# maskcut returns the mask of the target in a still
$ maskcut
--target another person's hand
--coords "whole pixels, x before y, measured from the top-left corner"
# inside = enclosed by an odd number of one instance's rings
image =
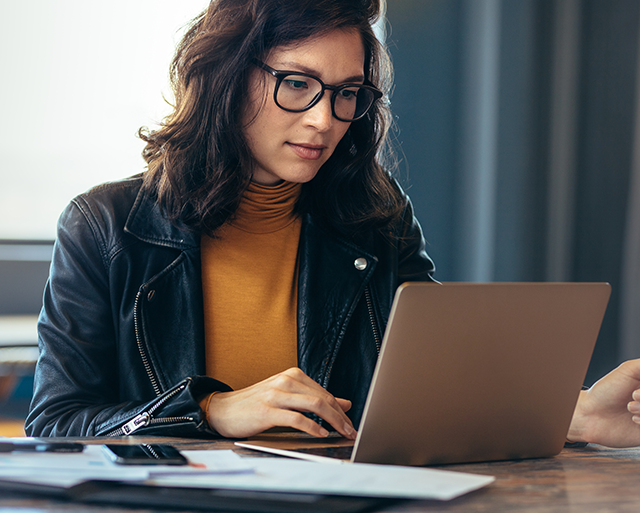
[[[567,436],[568,440],[576,442],[587,442],[599,444],[611,447],[628,447],[640,445],[640,359],[634,359],[625,362],[595,383],[589,390],[581,392]]]
[[[350,420],[345,413],[352,406],[350,401],[334,397],[298,368],[291,368],[254,385],[234,392],[215,393],[208,401],[207,419],[211,427],[223,437],[242,438],[257,434],[273,427],[291,427],[317,437],[327,437],[328,431],[302,413],[314,413],[327,422],[344,437],[355,439],[356,433]]]

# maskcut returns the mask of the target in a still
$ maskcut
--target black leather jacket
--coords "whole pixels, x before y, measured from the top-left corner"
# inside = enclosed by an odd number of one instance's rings
[[[40,357],[36,368],[34,394],[25,429],[29,436],[75,436],[145,434],[172,436],[213,435],[197,402],[206,392],[231,390],[227,385],[205,375],[203,305],[201,283],[200,236],[169,223],[151,198],[141,191],[142,177],[102,185],[74,199],[60,217],[50,274],[39,324]],[[426,253],[423,237],[407,197],[404,219],[394,230],[393,240],[372,234],[360,246],[335,235],[309,214],[303,216],[299,247],[298,332],[298,364],[302,370],[336,396],[350,399],[354,403],[349,415],[358,427],[396,286],[405,281],[430,280],[434,267]]]

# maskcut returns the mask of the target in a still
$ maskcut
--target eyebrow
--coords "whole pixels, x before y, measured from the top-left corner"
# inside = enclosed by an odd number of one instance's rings
[[[320,77],[321,79],[321,75],[318,71],[301,64],[294,62],[290,61],[288,62],[284,62],[283,66],[287,67],[286,71],[300,71],[304,73]],[[345,79],[339,82],[340,83],[364,82],[365,79],[364,74],[360,74],[345,78]]]

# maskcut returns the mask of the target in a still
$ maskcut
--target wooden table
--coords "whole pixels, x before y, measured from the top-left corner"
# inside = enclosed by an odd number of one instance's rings
[[[449,502],[429,501],[413,501],[400,503],[385,510],[392,513],[425,512],[467,512],[471,511],[490,512],[504,511],[529,512],[640,512],[640,448],[628,449],[609,449],[597,446],[590,446],[582,449],[565,449],[555,458],[444,466],[439,468],[497,476],[496,482],[485,488]],[[98,512],[104,513],[144,511],[161,511],[81,505],[21,495],[4,495],[0,499],[0,508],[14,508],[16,513],[23,509],[43,511]],[[255,452],[235,448],[231,440],[210,441],[163,438],[152,438],[154,443],[170,443],[182,449],[233,449],[242,455],[257,456]],[[151,438],[131,437],[127,439],[119,439],[120,443],[149,443]],[[80,440],[86,443],[104,443],[105,439]]]

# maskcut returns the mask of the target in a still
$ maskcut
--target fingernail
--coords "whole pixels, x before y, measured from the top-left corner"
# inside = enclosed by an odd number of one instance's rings
[[[343,428],[348,437],[349,436],[351,438],[355,431],[353,427],[350,425],[345,423]]]
[[[321,427],[319,432],[321,437],[328,437],[329,433],[326,429]]]
[[[632,398],[637,401],[638,400],[640,400],[640,390],[635,390],[632,394]]]
[[[640,416],[632,416],[632,421],[635,423],[640,424]]]
[[[632,402],[628,403],[628,411],[632,413],[640,413],[640,403],[633,401],[635,402]]]

